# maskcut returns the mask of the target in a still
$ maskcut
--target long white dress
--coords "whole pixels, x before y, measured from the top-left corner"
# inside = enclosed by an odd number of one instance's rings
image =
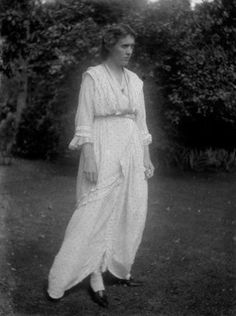
[[[75,121],[76,127],[75,135],[70,145],[79,148],[85,141],[93,144],[98,173],[98,180],[96,184],[87,180],[83,172],[84,158],[81,154],[77,182],[77,205],[66,230],[63,242],[50,270],[48,292],[51,297],[58,298],[63,296],[64,292],[81,281],[99,267],[103,272],[108,270],[117,277],[123,279],[129,274],[139,245],[142,237],[147,211],[147,181],[145,177],[143,161],[143,146],[151,143],[152,139],[146,125],[146,118],[143,91],[143,83],[136,74],[125,68],[124,69],[123,91],[110,70],[103,64],[94,67],[90,67],[83,75],[79,98],[79,102]]]

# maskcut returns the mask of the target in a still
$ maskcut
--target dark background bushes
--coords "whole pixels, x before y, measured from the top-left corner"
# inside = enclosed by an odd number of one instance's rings
[[[15,145],[15,152],[19,155],[30,158],[50,158],[64,153],[73,134],[74,115],[76,110],[81,74],[89,65],[98,63],[101,36],[103,27],[115,22],[127,22],[135,29],[138,35],[134,57],[130,67],[143,78],[145,86],[147,117],[154,140],[152,150],[159,156],[160,160],[181,164],[179,157],[193,150],[206,150],[210,148],[214,151],[220,148],[231,151],[235,148],[236,130],[235,77],[235,1],[217,0],[199,5],[192,11],[188,0],[161,0],[153,4],[143,0],[128,0],[121,2],[117,0],[78,1],[74,0],[58,1],[42,5],[38,2],[24,0],[20,5],[17,1],[10,4],[6,1],[1,1],[1,33],[4,40],[2,56],[2,74],[17,83],[14,111],[16,124]],[[9,97],[9,93],[1,103],[1,112]]]

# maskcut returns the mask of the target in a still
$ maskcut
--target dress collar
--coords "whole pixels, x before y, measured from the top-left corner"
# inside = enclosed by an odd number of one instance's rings
[[[118,91],[124,95],[125,87],[127,91],[127,95],[129,92],[129,78],[128,73],[125,67],[123,67],[122,79],[121,83],[119,82],[114,74],[114,73],[106,63],[104,63],[102,64],[106,72],[106,73],[110,79],[110,82],[112,86],[116,89],[118,89]]]

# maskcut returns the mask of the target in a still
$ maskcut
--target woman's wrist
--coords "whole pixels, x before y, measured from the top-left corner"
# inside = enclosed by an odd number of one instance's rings
[[[145,145],[143,146],[144,148],[144,159],[148,159],[149,158],[150,159],[149,145]]]
[[[82,146],[82,153],[85,159],[87,159],[92,158],[94,153],[93,150],[93,143],[84,143]]]

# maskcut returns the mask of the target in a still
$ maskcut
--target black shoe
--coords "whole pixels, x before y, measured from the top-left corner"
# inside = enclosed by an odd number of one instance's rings
[[[99,305],[105,308],[107,308],[109,304],[107,296],[104,290],[97,291],[95,292],[90,286],[89,291],[90,295],[93,301]]]
[[[138,287],[143,286],[143,282],[138,280],[133,279],[135,278],[130,277],[129,279],[122,279],[118,280],[118,284],[121,285],[127,286],[130,287]]]
[[[62,298],[55,299],[57,298],[53,298],[47,293],[49,292],[45,291],[45,298],[50,302],[54,303],[58,303],[62,300],[63,296]]]

